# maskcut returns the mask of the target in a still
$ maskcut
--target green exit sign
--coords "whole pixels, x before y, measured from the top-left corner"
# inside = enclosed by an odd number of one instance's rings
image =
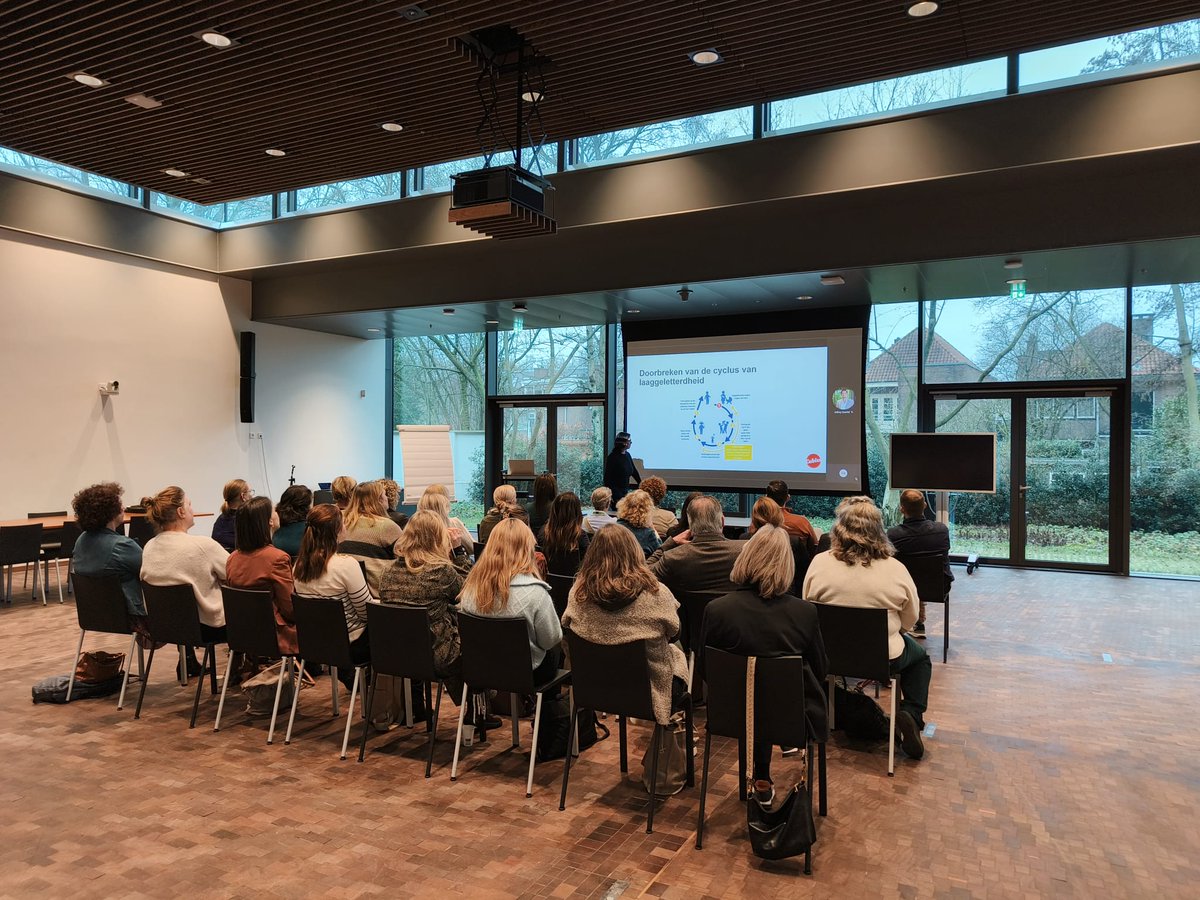
[[[1010,299],[1019,300],[1026,298],[1026,284],[1024,279],[1015,279],[1008,282],[1010,290],[1009,293]]]

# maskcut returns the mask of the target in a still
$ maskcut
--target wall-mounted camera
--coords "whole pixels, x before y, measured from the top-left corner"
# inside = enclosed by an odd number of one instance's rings
[[[115,380],[110,382],[102,383],[98,385],[99,392],[101,396],[111,396],[119,394],[119,382]]]

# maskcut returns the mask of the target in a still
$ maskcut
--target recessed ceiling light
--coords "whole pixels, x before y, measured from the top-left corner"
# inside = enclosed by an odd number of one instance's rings
[[[197,177],[190,179],[195,183],[203,185],[207,185],[212,183],[210,179],[202,177]]]
[[[199,39],[210,46],[217,49],[228,49],[236,43],[233,39],[222,33],[212,30],[206,30],[195,34]]]
[[[521,94],[521,98],[524,102],[534,104],[539,102],[544,98],[544,94],[540,91],[534,90],[527,90]]]
[[[416,21],[426,17],[430,14],[416,4],[412,4],[401,8],[398,12],[406,21]]]
[[[1006,283],[1011,286],[1012,285],[1022,285],[1026,284],[1026,279],[1022,278],[1015,278],[1013,279],[1009,279]]]
[[[922,0],[911,4],[908,9],[908,15],[912,17],[919,18],[928,16],[936,12],[939,8],[939,3],[932,0]]]
[[[164,103],[143,93],[135,93],[122,98],[127,102],[140,108],[145,109],[153,109],[160,108]]]
[[[625,311],[630,314],[640,314],[641,310],[637,308],[629,308]]]
[[[180,178],[187,177],[189,173],[188,172],[173,167],[164,169],[163,173],[173,177]]]
[[[809,301],[813,299],[813,295],[801,294],[803,295],[798,295],[795,299],[799,301]]]
[[[452,316],[456,314],[456,310],[453,308],[443,308],[442,311],[443,315]]]
[[[373,328],[368,328],[365,330],[369,333],[380,333],[382,329],[371,327]]]
[[[487,325],[496,325],[500,324],[498,319],[490,318],[485,320]]]
[[[512,305],[512,310],[519,312],[523,312],[527,311],[527,305],[523,302],[517,302]]]
[[[1019,258],[1006,259],[1002,266],[1006,269],[1013,270],[1022,268],[1024,262]]]
[[[694,64],[700,66],[707,66],[723,62],[723,58],[717,50],[710,48],[688,53],[689,57]]]
[[[286,151],[282,149],[276,148],[270,148],[265,150],[265,153],[270,156],[278,158],[286,156]]]
[[[843,276],[834,274],[820,276],[820,280],[821,284],[827,286],[838,286],[846,284]]]
[[[693,291],[685,285],[675,292],[679,295],[682,302],[688,302],[690,295]]]
[[[85,72],[76,72],[65,76],[80,84],[94,88],[98,88],[110,84],[103,79]]]
[[[386,122],[381,125],[382,129],[390,133],[397,133],[403,131],[403,125],[395,122]]]

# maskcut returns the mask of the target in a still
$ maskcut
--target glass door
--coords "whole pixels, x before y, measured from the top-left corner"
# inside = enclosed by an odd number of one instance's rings
[[[514,475],[514,466],[519,461],[531,461],[534,474],[549,472],[556,475],[559,491],[574,491],[586,506],[591,490],[602,483],[603,472],[605,407],[602,401],[552,402],[518,405],[512,402],[500,402],[497,407],[501,438],[501,457],[502,480],[512,482],[522,497],[532,489],[533,476],[519,478]]]

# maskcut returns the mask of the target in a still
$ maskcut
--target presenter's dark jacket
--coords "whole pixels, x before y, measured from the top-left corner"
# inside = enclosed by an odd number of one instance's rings
[[[728,577],[745,542],[727,540],[721,533],[696,535],[689,543],[678,544],[670,537],[648,558],[647,563],[653,574],[669,588],[681,605],[682,636],[687,650],[698,650],[704,607],[710,602],[736,589]]]
[[[944,571],[947,590],[954,577],[948,562],[948,554],[950,550],[950,538],[948,528],[945,524],[928,520],[923,517],[905,518],[902,523],[888,529],[887,535],[899,556],[926,557],[940,555],[945,557]]]
[[[809,728],[815,741],[827,740],[827,717],[825,683],[828,663],[816,611],[811,603],[791,595],[763,598],[750,586],[742,586],[737,590],[712,601],[705,610],[700,648],[711,647],[742,656],[774,657],[801,654],[805,660],[805,703]],[[697,664],[703,672],[703,658]]]
[[[606,456],[604,471],[604,485],[611,490],[614,504],[629,492],[629,480],[631,476],[640,485],[641,477],[634,464],[628,451],[615,449]]]

